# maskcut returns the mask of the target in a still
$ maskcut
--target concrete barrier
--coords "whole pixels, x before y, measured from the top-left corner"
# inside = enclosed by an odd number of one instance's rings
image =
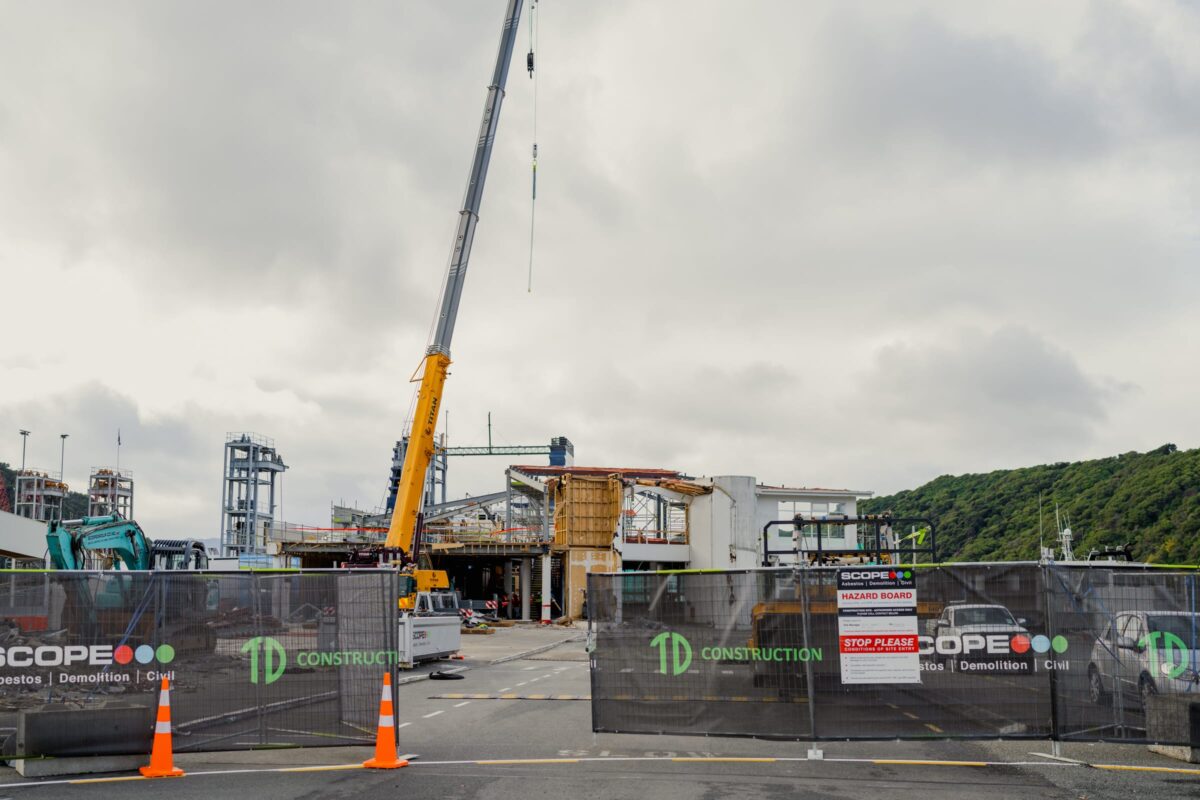
[[[1200,697],[1189,695],[1154,695],[1148,698],[1146,708],[1146,726],[1147,738],[1160,741],[1189,742],[1200,742]],[[1187,745],[1151,744],[1149,750],[1187,763],[1200,763],[1200,748]]]
[[[102,706],[82,709],[51,705],[20,711],[16,733],[15,754],[38,753],[39,758],[14,758],[11,762],[20,774],[27,777],[39,777],[130,770],[147,760],[152,743],[155,709],[123,703],[107,703]]]

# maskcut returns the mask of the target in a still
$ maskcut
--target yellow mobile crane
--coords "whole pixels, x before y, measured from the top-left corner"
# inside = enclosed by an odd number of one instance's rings
[[[421,507],[426,474],[434,451],[436,423],[439,415],[444,385],[450,363],[450,346],[469,260],[485,182],[496,133],[523,0],[508,0],[494,72],[487,94],[480,131],[454,241],[434,337],[424,356],[417,402],[397,492],[397,498],[385,545],[400,552],[405,569],[411,570],[419,593],[449,588],[448,576],[442,570],[416,569],[420,539]],[[410,594],[399,601],[402,608],[413,608],[416,596]]]

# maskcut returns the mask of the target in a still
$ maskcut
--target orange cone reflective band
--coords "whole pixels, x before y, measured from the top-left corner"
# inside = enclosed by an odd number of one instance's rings
[[[385,673],[383,685],[377,734],[375,754],[374,758],[363,762],[363,767],[381,769],[394,769],[408,766],[409,762],[398,758],[396,738],[390,673]]]
[[[170,714],[169,681],[163,677],[161,687],[150,765],[138,768],[142,775],[150,778],[183,776],[186,772],[173,766],[172,739]]]

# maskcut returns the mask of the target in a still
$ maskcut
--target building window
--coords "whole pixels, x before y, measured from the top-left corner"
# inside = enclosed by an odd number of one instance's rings
[[[813,505],[808,501],[780,501],[778,504],[778,515],[777,519],[791,519],[798,515],[805,516],[810,516],[813,511]]]
[[[803,516],[810,516],[812,512],[811,502],[807,501],[778,501],[777,520],[789,520],[798,515]],[[784,525],[773,528],[774,535],[780,538],[791,539],[795,529],[793,525]]]

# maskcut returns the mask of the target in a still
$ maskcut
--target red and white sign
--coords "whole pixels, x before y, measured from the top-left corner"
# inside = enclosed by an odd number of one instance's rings
[[[866,590],[838,591],[839,608],[871,608],[879,606],[895,607],[900,606],[910,606],[915,609],[916,605],[916,589],[880,590]]]
[[[916,585],[912,569],[874,567],[845,569],[838,572],[839,654],[842,684],[920,683]]]
[[[918,648],[916,636],[884,636],[876,635],[874,636],[841,636],[839,642],[839,653],[912,653]]]

